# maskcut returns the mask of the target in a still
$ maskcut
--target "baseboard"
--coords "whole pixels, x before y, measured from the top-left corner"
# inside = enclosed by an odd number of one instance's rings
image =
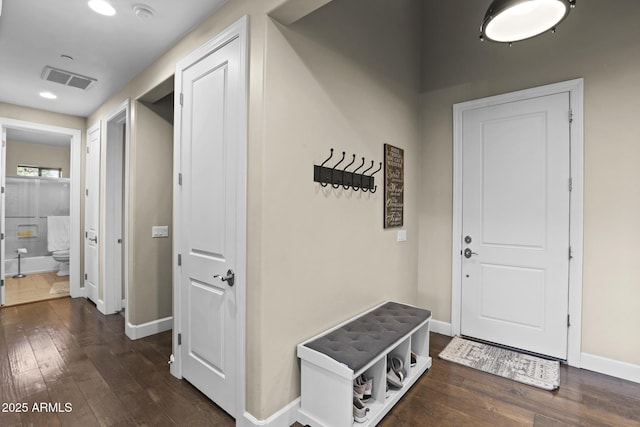
[[[640,365],[633,364],[586,353],[581,353],[581,368],[592,371],[608,375],[633,382],[640,383]]]
[[[133,340],[139,339],[172,329],[173,325],[173,317],[172,316],[139,325],[134,325],[128,322],[125,324],[125,332],[128,337]]]
[[[448,336],[452,336],[452,327],[451,323],[444,322],[432,319],[430,322],[430,328],[431,332],[433,332],[441,334]]]
[[[243,422],[244,426],[258,426],[281,427],[289,427],[294,424],[297,420],[298,411],[300,407],[300,398],[299,397],[263,421],[257,419],[247,412],[244,413]]]
[[[103,314],[106,314],[106,309],[104,301],[100,299],[98,299],[97,303],[96,301],[96,306],[99,311]]]

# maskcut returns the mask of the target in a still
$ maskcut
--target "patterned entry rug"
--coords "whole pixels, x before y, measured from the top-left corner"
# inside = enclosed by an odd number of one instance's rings
[[[57,283],[53,283],[49,292],[49,294],[60,294],[69,293],[69,282],[55,282]]]
[[[456,336],[438,356],[443,359],[519,382],[548,390],[554,390],[560,387],[560,365],[558,361],[547,360],[542,358],[465,339]]]

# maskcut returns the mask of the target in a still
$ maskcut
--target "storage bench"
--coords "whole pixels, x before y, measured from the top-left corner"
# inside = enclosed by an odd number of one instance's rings
[[[372,397],[366,404],[370,408],[365,423],[355,423],[356,426],[375,426],[431,365],[432,361],[429,355],[429,336],[431,311],[395,302],[386,302],[298,345],[297,354],[301,361],[301,404],[298,421],[305,425],[333,427],[349,427],[353,425],[353,381],[363,373],[374,379]],[[402,387],[398,390],[390,389],[388,398],[386,391],[387,355],[398,357],[403,361],[407,374]],[[416,354],[416,364],[411,368],[411,352]]]

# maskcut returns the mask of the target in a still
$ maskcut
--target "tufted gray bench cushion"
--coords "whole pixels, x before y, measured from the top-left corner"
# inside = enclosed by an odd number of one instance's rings
[[[374,310],[355,319],[340,328],[326,334],[304,345],[309,348],[326,355],[341,363],[345,364],[355,372],[363,368],[366,364],[386,350],[390,346],[431,316],[430,311],[394,302],[388,302]]]

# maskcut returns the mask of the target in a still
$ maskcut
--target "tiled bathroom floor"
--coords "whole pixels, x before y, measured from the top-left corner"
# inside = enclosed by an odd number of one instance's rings
[[[34,273],[28,274],[23,278],[14,278],[10,276],[5,277],[5,306],[8,306],[69,296],[69,276],[57,276],[55,271],[45,273]]]

